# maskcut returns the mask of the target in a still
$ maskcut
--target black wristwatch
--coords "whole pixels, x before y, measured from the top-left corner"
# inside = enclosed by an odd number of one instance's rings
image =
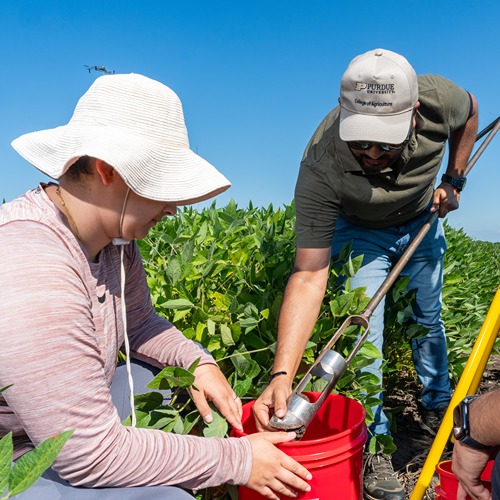
[[[459,193],[464,189],[467,181],[467,177],[455,178],[450,176],[446,174],[442,174],[441,181],[449,184],[455,188]]]
[[[478,396],[474,395],[475,396],[467,396],[455,407],[453,415],[453,434],[456,440],[469,447],[474,449],[481,450],[486,449],[490,447],[480,443],[470,436],[469,406]]]

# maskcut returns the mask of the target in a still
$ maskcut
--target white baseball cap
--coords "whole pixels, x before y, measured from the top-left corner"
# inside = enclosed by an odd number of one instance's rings
[[[393,144],[402,143],[407,138],[410,128],[414,108],[418,100],[418,85],[416,73],[412,67],[404,57],[394,52],[383,49],[375,49],[358,56],[351,61],[341,80],[340,101],[340,138],[344,141],[370,141]]]

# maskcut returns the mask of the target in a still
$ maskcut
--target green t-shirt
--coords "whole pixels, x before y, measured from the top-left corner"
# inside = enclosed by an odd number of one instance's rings
[[[303,248],[325,248],[331,245],[337,219],[340,214],[352,223],[371,229],[378,229],[402,225],[422,212],[430,202],[434,189],[434,185],[445,151],[446,142],[451,132],[463,126],[469,118],[471,109],[471,99],[469,93],[443,77],[432,75],[419,75],[418,80],[420,105],[418,109],[416,130],[396,165],[377,174],[365,175],[347,145],[339,136],[339,107],[334,108],[320,124],[307,146],[301,164],[295,192],[297,246]]]

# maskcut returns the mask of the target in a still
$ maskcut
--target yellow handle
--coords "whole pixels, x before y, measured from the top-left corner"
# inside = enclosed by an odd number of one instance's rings
[[[454,393],[429,453],[411,495],[410,500],[422,500],[425,493],[431,481],[437,465],[441,458],[444,449],[452,431],[453,421],[453,409],[464,397],[476,392],[494,345],[497,335],[500,330],[500,287],[496,293],[487,315]]]

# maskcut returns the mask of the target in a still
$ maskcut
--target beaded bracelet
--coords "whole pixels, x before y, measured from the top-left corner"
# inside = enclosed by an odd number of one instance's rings
[[[287,372],[285,371],[280,371],[275,373],[270,376],[270,381],[271,381],[275,378],[282,375],[287,375]]]

